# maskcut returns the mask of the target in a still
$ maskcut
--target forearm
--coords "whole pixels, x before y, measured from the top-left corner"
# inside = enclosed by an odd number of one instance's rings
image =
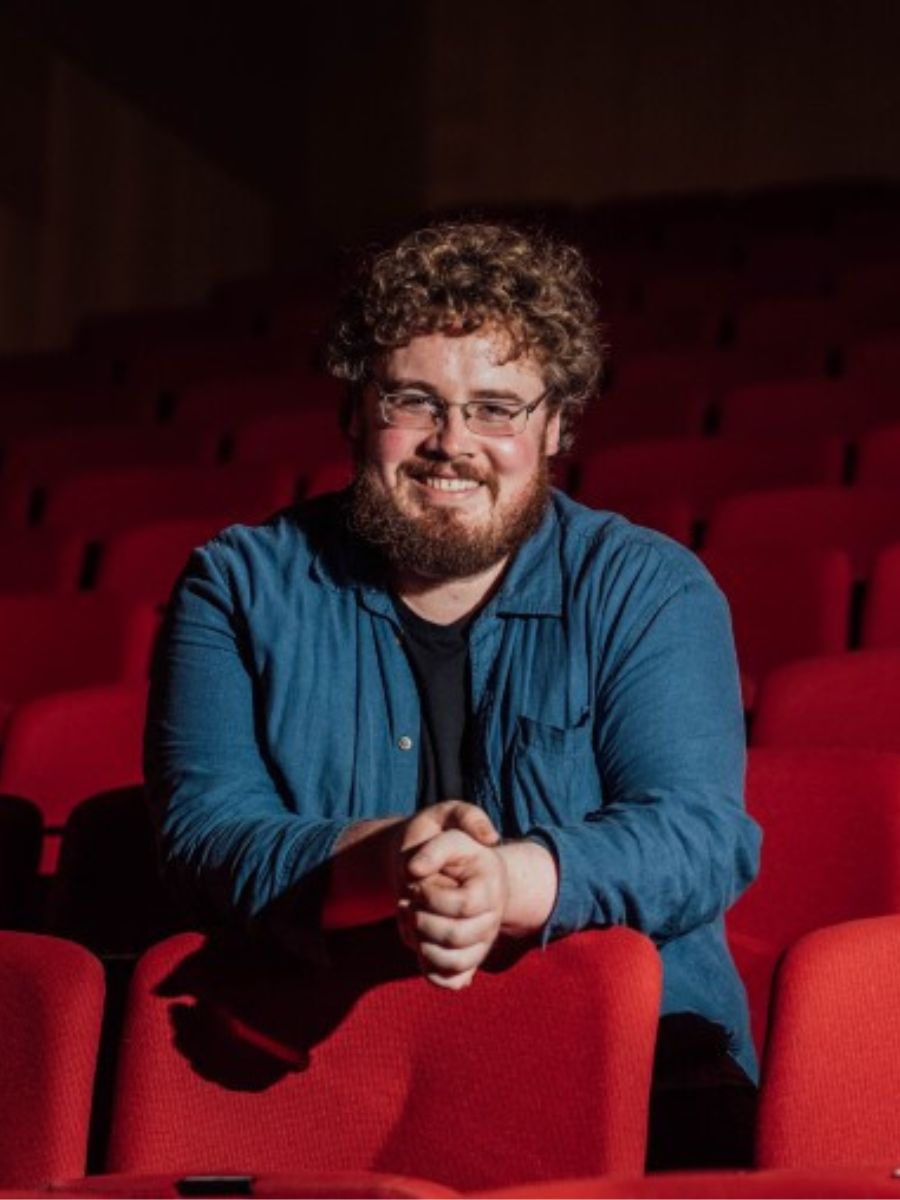
[[[556,861],[552,853],[543,845],[535,841],[524,840],[505,843],[495,850],[504,862],[508,885],[508,893],[500,932],[515,937],[527,936],[543,929],[555,905],[558,886],[558,875]]]

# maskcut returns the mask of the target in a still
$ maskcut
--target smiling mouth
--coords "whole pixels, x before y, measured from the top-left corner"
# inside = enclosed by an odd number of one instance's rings
[[[475,480],[453,477],[426,476],[415,481],[432,490],[448,493],[460,493],[471,492],[479,488],[481,484]]]

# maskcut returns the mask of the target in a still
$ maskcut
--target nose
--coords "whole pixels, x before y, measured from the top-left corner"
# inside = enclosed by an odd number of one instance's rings
[[[443,419],[430,434],[428,440],[428,447],[450,459],[465,455],[471,455],[474,450],[472,440],[473,436],[465,423],[461,406],[453,404],[445,407]]]

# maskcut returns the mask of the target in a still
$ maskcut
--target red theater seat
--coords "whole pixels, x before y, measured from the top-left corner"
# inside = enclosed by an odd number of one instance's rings
[[[296,465],[298,472],[306,472],[328,459],[349,458],[350,453],[348,441],[339,426],[337,405],[330,406],[318,405],[314,407],[260,417],[233,430],[233,460],[239,463],[291,462]]]
[[[7,1189],[37,1188],[54,1180],[82,1175],[85,1169],[89,1122],[104,996],[104,975],[100,962],[82,947],[54,938],[33,934],[0,932],[0,1052],[4,1066],[0,1076],[0,1180]]]
[[[37,593],[28,595],[0,595],[0,700],[7,704],[23,702],[51,692],[99,684],[140,681],[146,677],[158,621],[151,607],[132,604],[118,597],[86,593],[64,594]]]
[[[138,526],[124,531],[110,538],[103,551],[95,584],[96,590],[101,593],[107,592],[159,605],[167,600],[178,577],[186,565],[192,550],[205,544],[230,523],[226,516],[174,519]]]
[[[0,529],[0,593],[26,593],[46,591],[72,592],[78,587],[85,551],[84,540],[75,532],[43,529]]]
[[[721,401],[719,431],[722,436],[803,438],[812,434],[817,437],[827,435],[850,437],[865,429],[900,416],[900,389],[850,379],[833,380],[817,379],[773,380],[748,385],[729,391]]]
[[[50,526],[79,529],[93,537],[107,537],[129,527],[172,518],[195,517],[212,517],[251,523],[265,519],[274,511],[292,502],[295,494],[297,473],[291,464],[243,465],[216,467],[124,468],[120,470],[88,472],[62,481],[49,490],[45,519]]]
[[[882,550],[877,558],[869,583],[862,629],[862,644],[865,649],[900,648],[900,542]]]
[[[841,475],[842,447],[832,440],[741,442],[704,438],[688,438],[614,446],[581,459],[577,499],[592,506],[614,508],[624,499],[666,499],[673,496],[689,501],[702,517],[720,498],[753,488],[770,488],[791,484],[836,482]]]
[[[720,1200],[724,1198],[754,1198],[758,1200],[783,1200],[787,1198],[831,1200],[854,1198],[897,1198],[898,1180],[888,1169],[848,1166],[844,1168],[791,1170],[665,1172],[632,1177],[610,1176],[561,1180],[479,1192],[485,1200],[639,1200]]]
[[[900,752],[900,649],[857,650],[843,654],[802,660],[777,668],[766,677],[760,690],[752,732],[752,743],[757,746],[850,748]]]
[[[94,1175],[57,1184],[44,1190],[24,1193],[27,1197],[104,1197],[164,1200],[182,1198],[188,1195],[250,1196],[265,1200],[320,1200],[324,1197],[340,1197],[344,1200],[434,1200],[461,1196],[459,1192],[435,1182],[374,1171],[295,1172],[266,1173],[218,1179],[218,1190],[215,1178],[168,1173]],[[0,1197],[7,1195],[0,1189]]]
[[[137,966],[126,1014],[107,1163],[108,1171],[234,1172],[379,1170],[477,1189],[563,1173],[642,1170],[651,1068],[660,1000],[660,962],[651,942],[625,927],[577,934],[527,953],[507,969],[481,970],[470,988],[458,993],[430,986],[391,930],[375,927],[333,941],[329,969],[270,960],[231,948],[217,952],[197,934],[171,939],[149,951]]]
[[[309,499],[328,492],[344,490],[352,481],[354,473],[353,465],[348,459],[325,462],[311,471],[307,477],[303,493],[305,498]]]
[[[886,916],[841,924],[808,934],[789,950],[777,975],[770,1036],[763,1070],[757,1144],[757,1162],[764,1168],[820,1169],[830,1167],[881,1167],[887,1173],[897,1168],[897,1122],[900,1109],[900,1022],[897,1018],[897,997],[900,992],[900,916]]]
[[[841,652],[847,648],[852,580],[850,561],[845,552],[837,550],[712,550],[703,551],[701,557],[726,595],[730,606],[739,661],[752,697],[758,683],[768,671],[789,660],[808,656]]]
[[[813,929],[847,919],[900,911],[900,755],[849,750],[752,748],[749,757],[747,781],[747,809],[762,827],[764,850],[759,877],[729,912],[727,922],[731,947],[749,994],[754,1034],[758,1049],[764,1045],[771,977],[780,954],[799,937]]]
[[[873,429],[860,439],[857,452],[856,481],[858,485],[896,487],[900,479],[900,424],[893,424],[877,429]],[[894,390],[895,404],[894,417],[900,415],[900,382]]]
[[[340,394],[339,384],[328,377],[302,372],[275,372],[267,374],[255,374],[196,382],[179,390],[173,418],[179,427],[202,426],[224,430],[234,425],[268,413],[290,412],[309,407],[332,407],[336,423]]]
[[[59,834],[75,804],[97,792],[142,781],[142,745],[146,703],[145,684],[103,686],[49,694],[15,708],[9,720],[0,761],[0,791],[32,800],[41,809],[49,838],[45,838],[44,869],[50,871],[55,866]]]
[[[795,549],[842,548],[850,555],[855,577],[867,577],[880,548],[900,538],[900,489],[865,487],[819,487],[782,488],[727,497],[712,511],[704,545],[711,549]]]

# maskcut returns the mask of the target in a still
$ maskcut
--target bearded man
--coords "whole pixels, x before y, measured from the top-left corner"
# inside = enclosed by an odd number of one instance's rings
[[[723,598],[696,558],[673,542],[611,514],[583,508],[549,486],[548,460],[570,445],[578,415],[595,388],[601,362],[600,327],[583,258],[571,248],[500,225],[442,224],[417,231],[373,259],[346,301],[330,345],[330,369],[348,384],[343,420],[358,464],[352,487],[277,515],[262,527],[232,527],[195,554],[173,599],[154,683],[146,762],[166,867],[219,919],[237,920],[304,954],[319,933],[393,919],[430,982],[453,990],[469,984],[498,939],[532,937],[543,942],[588,927],[627,923],[655,939],[664,962],[664,1012],[680,1029],[658,1095],[679,1090],[679,1071],[714,1085],[706,1119],[746,1085],[755,1070],[744,995],[724,940],[722,913],[755,875],[759,832],[743,811],[744,729],[729,616]]]

